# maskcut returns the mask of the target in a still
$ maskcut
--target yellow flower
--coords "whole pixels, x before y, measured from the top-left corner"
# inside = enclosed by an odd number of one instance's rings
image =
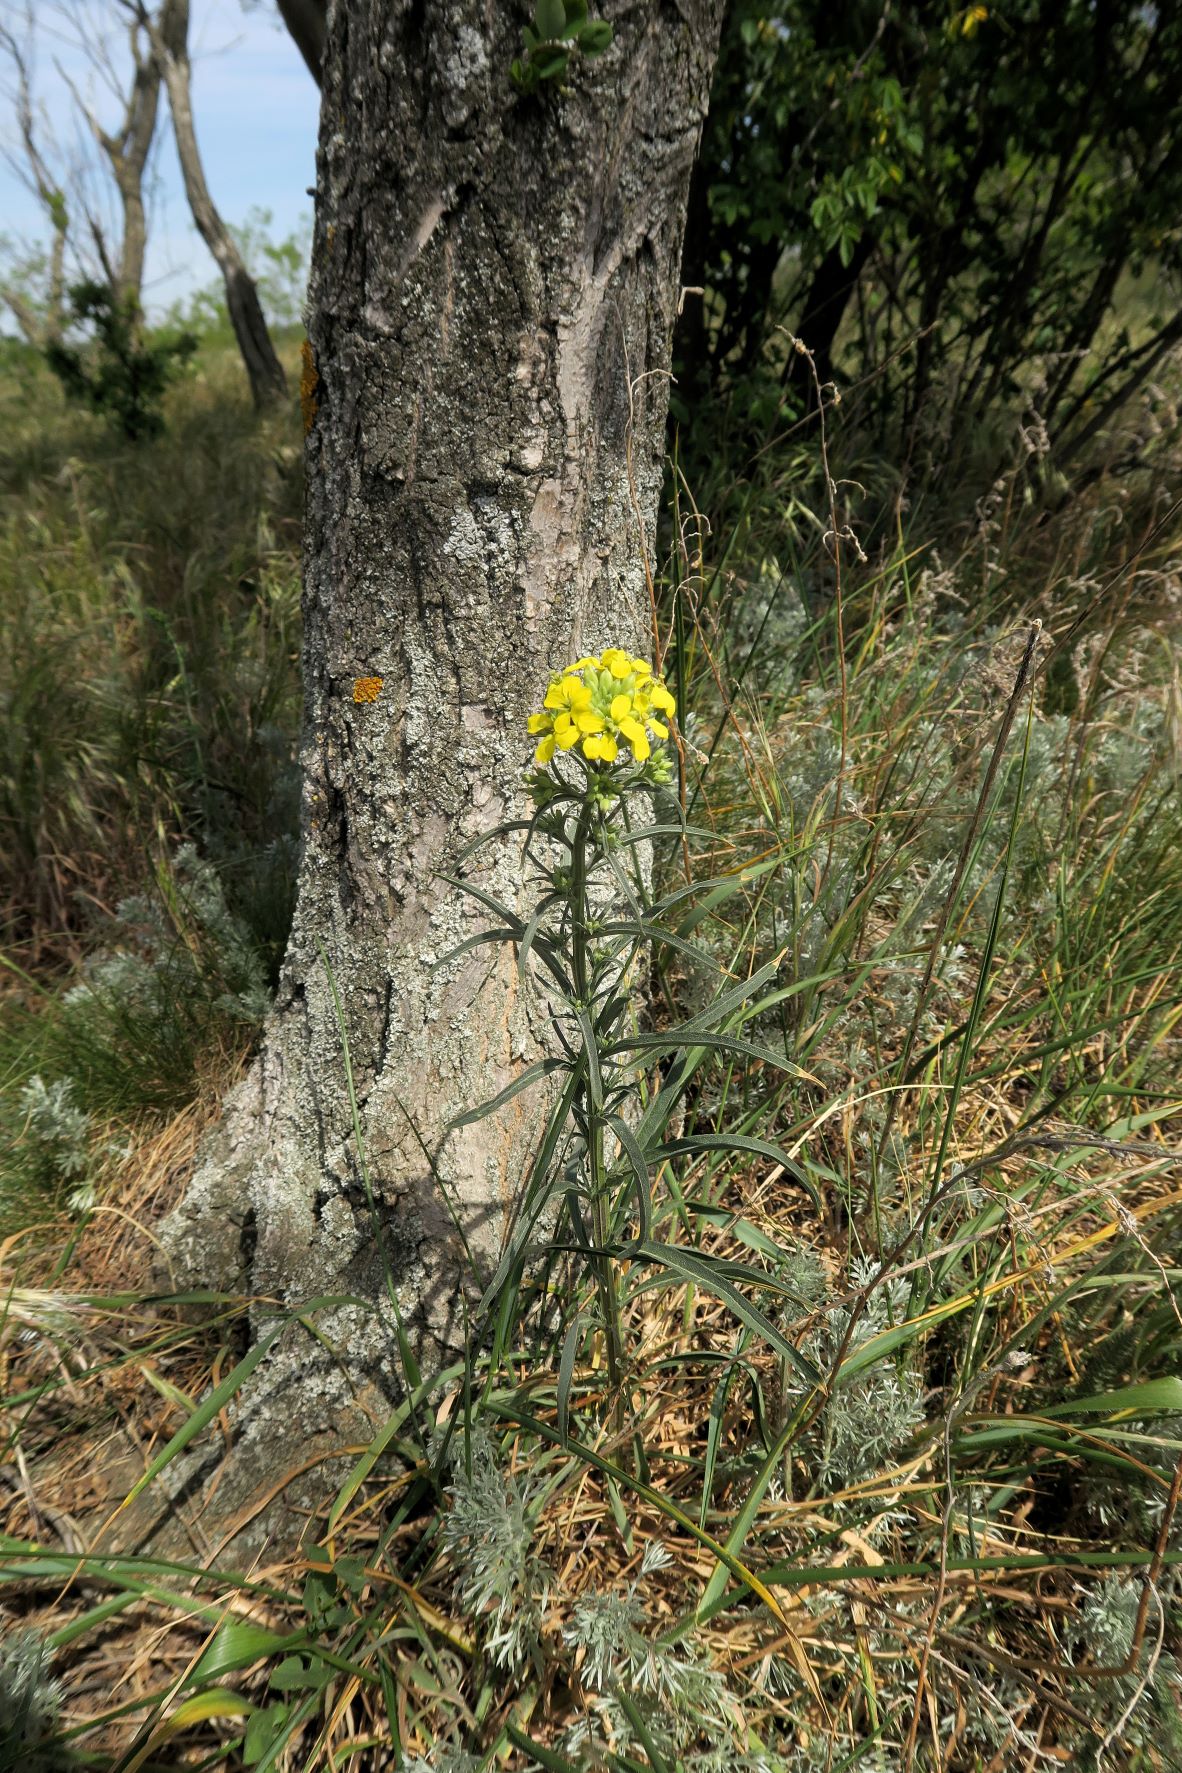
[[[642,763],[650,755],[651,747],[648,735],[643,726],[635,719],[627,715],[620,723],[620,730],[631,746],[635,760]]]
[[[598,657],[584,656],[552,677],[544,695],[542,710],[528,716],[528,733],[539,740],[534,759],[541,769],[550,764],[556,753],[578,749],[589,762],[612,765],[622,756],[639,765],[651,758],[653,746],[667,740],[670,729],[652,710],[658,710],[667,717],[675,713],[675,700],[648,662],[618,648],[606,648]]]

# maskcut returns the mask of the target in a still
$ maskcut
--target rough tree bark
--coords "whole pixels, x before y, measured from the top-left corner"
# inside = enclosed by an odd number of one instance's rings
[[[612,643],[648,652],[652,629],[644,557],[652,552],[688,179],[707,103],[723,0],[618,0],[601,8],[617,34],[603,60],[572,59],[565,85],[522,96],[508,75],[520,47],[518,11],[473,0],[356,0],[331,6],[324,68],[308,359],[303,388],[307,441],[303,849],[296,920],[264,1049],[166,1233],[177,1277],[294,1301],[331,1293],[382,1300],[384,1268],[359,1169],[325,954],[340,989],[371,1179],[403,1315],[429,1363],[462,1341],[463,1258],[453,1213],[478,1261],[491,1262],[536,1128],[536,1105],[519,1095],[502,1114],[447,1137],[450,1119],[497,1093],[549,1039],[544,1007],[518,984],[513,956],[484,948],[437,969],[435,963],[485,918],[439,879],[465,843],[523,809],[524,721],[552,670],[580,652]],[[254,1428],[266,1441],[295,1411],[307,1431],[336,1425],[351,1394],[328,1367],[314,1379],[272,1360]],[[367,1379],[385,1396],[399,1384],[390,1323],[380,1306],[316,1320],[347,1355],[354,1395]],[[502,840],[486,880],[511,903],[522,897],[520,849]]]
[[[167,92],[186,195],[195,224],[223,276],[228,313],[246,369],[255,406],[263,407],[284,396],[287,380],[272,343],[255,286],[231,234],[213,202],[206,183],[195,132],[191,101],[191,75],[188,51],[189,0],[165,0],[156,19],[136,0],[127,0],[136,7],[136,16],[149,32],[154,56]]]

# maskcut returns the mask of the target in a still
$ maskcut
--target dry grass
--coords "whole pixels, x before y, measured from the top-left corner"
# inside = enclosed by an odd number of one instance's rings
[[[667,1235],[710,1255],[764,1264],[759,1302],[822,1375],[810,1386],[720,1303],[666,1274],[654,1287],[636,1264],[621,1276],[630,1379],[625,1433],[607,1427],[605,1351],[592,1333],[577,1345],[567,1439],[559,1430],[561,1328],[522,1321],[510,1362],[429,1394],[430,1442],[381,1417],[332,1473],[302,1448],[235,1517],[221,1504],[218,1475],[177,1496],[173,1457],[132,1507],[120,1507],[188,1423],[221,1466],[234,1443],[233,1374],[250,1341],[249,1300],[211,1301],[200,1316],[167,1300],[154,1227],[180,1194],[213,1111],[212,1072],[180,1112],[95,1123],[94,1138],[131,1137],[131,1155],[103,1173],[93,1210],[46,1213],[0,1246],[6,1449],[0,1460],[0,1603],[48,1640],[64,1688],[63,1737],[84,1765],[124,1773],[219,1767],[362,1773],[425,1762],[437,1773],[542,1767],[793,1773],[1001,1773],[1063,1764],[1168,1773],[1177,1767],[1182,1359],[1179,1030],[1182,964],[1177,672],[1166,647],[1182,600],[1174,531],[1157,534],[1161,505],[1097,481],[1069,524],[1035,525],[1004,488],[954,565],[921,570],[906,542],[846,571],[838,648],[828,557],[785,533],[783,487],[713,578],[689,545],[674,572],[673,662],[687,708],[687,793],[715,835],[694,866],[749,882],[694,934],[738,978],[781,951],[792,994],[760,1028],[807,1075],[787,1085],[760,1064],[703,1071],[686,1124],[774,1140],[785,1164],[714,1155],[661,1167],[652,1192]],[[667,1735],[649,1742],[616,1711],[579,1747],[570,1738],[609,1698],[589,1620],[598,1604],[629,1607],[657,1675],[679,1657],[690,1671],[682,1699],[662,1708],[617,1653],[617,1683]],[[987,773],[1032,614],[1064,645]],[[504,1590],[521,1654],[497,1661],[497,1600],[472,1598],[500,1518],[527,1562]],[[267,1504],[287,1485],[303,1530],[258,1546]],[[663,977],[674,1017],[698,987],[672,966]],[[1109,557],[1114,500],[1132,538]],[[473,1494],[486,1532],[456,1529]],[[1043,602],[1036,610],[1021,580],[1037,563]],[[225,1089],[238,1061],[204,1061]],[[999,602],[962,616],[980,587]]]
[[[307,1629],[300,1593],[310,1569],[326,1566],[323,1516],[308,1521],[304,1550],[256,1560],[248,1576],[222,1574],[198,1505],[178,1507],[192,1573],[108,1558],[128,1541],[114,1510],[195,1400],[221,1379],[231,1357],[215,1332],[186,1326],[168,1308],[97,1302],[153,1285],[154,1224],[182,1188],[210,1112],[193,1107],[144,1139],[58,1275],[69,1223],[5,1246],[4,1276],[31,1290],[7,1321],[1,1357],[14,1430],[5,1471],[6,1612],[52,1638],[66,1692],[65,1720],[101,1765],[152,1739],[145,1766],[203,1766],[231,1721],[168,1730],[201,1655],[232,1620],[285,1637]],[[1095,1533],[1070,1505],[1052,1527],[1045,1508],[1055,1469],[1043,1462],[978,1529],[971,1550],[948,1505],[945,1437],[925,1432],[899,1460],[854,1483],[819,1485],[807,1459],[786,1454],[750,1524],[740,1556],[775,1591],[775,1614],[739,1590],[694,1640],[742,1702],[737,1739],[822,1742],[915,1735],[926,1767],[970,1767],[960,1744],[993,1680],[1007,1680],[1006,1713],[1030,1752],[1012,1736],[976,1766],[1002,1769],[1068,1759],[1095,1729],[1088,1676],[1064,1635],[1096,1560]],[[557,1745],[588,1703],[563,1633],[581,1594],[621,1590],[637,1577],[646,1544],[664,1545],[673,1560],[643,1583],[648,1628],[656,1636],[692,1616],[717,1565],[709,1541],[724,1538],[751,1484],[751,1449],[762,1442],[749,1388],[731,1388],[720,1414],[715,1480],[702,1508],[702,1463],[720,1372],[746,1340],[724,1309],[674,1286],[643,1296],[628,1327],[639,1383],[627,1440],[604,1438],[592,1426],[603,1375],[593,1366],[576,1375],[574,1390],[590,1407],[588,1445],[616,1476],[560,1452],[532,1540],[555,1580],[542,1627],[543,1674],[487,1698],[488,1670],[478,1654],[479,1629],[458,1598],[456,1557],[439,1548],[434,1514],[387,1526],[415,1474],[386,1469],[359,1487],[327,1542],[333,1559],[362,1560],[356,1615],[387,1640],[404,1750],[423,1752],[479,1717],[489,1741],[502,1714],[539,1743]],[[996,1338],[1007,1345],[1043,1321],[1033,1346],[984,1375],[956,1418],[958,1427],[1025,1419],[1043,1368],[1077,1364],[1054,1303],[1120,1244],[1154,1254],[1154,1230],[1182,1200],[1182,1172],[1159,1133],[1120,1152],[1097,1151],[1076,1128],[1045,1124],[1045,1145],[1085,1143],[1071,1169],[1073,1220],[1064,1226],[1062,1200],[1027,1209],[1020,1198],[1043,1154],[1019,1149],[990,1166],[989,1192],[1003,1213],[987,1233],[969,1234],[997,1305]],[[316,1728],[294,1736],[284,1764],[301,1767],[315,1735],[327,1766],[392,1766],[385,1695],[365,1659],[329,1682]],[[807,1197],[780,1175],[730,1176],[717,1205],[790,1248],[813,1213]],[[964,1103],[962,1165],[1006,1145],[1018,1117],[1005,1089],[982,1090]],[[1160,1580],[1179,1496],[1159,1474],[1164,1444],[1150,1435],[1150,1448],[1124,1451],[1166,1502],[1156,1545],[1120,1562],[1146,1587]],[[514,1401],[501,1399],[503,1469],[528,1481],[544,1449],[534,1429],[513,1428]],[[529,1373],[527,1407],[555,1444],[554,1372]],[[768,1400],[781,1388],[777,1361],[748,1341],[743,1360]],[[14,1579],[15,1541],[38,1543],[51,1558],[45,1576]],[[813,1245],[832,1276],[844,1272],[844,1238],[812,1222]],[[267,1701],[268,1662],[225,1684],[260,1705]],[[748,1254],[723,1221],[704,1243],[720,1254]],[[820,1129],[838,1157],[846,1139],[833,1116]],[[923,1667],[920,1692],[902,1693],[899,1673]],[[694,1537],[669,1516],[672,1502],[704,1529]],[[642,1480],[628,1449],[634,1435],[645,1450]],[[437,1403],[441,1421],[461,1406],[454,1392]],[[122,1594],[125,1603],[101,1623],[94,1612]],[[817,1320],[804,1315],[792,1330],[803,1341]],[[213,1431],[228,1444],[234,1429],[223,1417]],[[1064,1473],[1078,1469],[1077,1452],[1064,1451]]]

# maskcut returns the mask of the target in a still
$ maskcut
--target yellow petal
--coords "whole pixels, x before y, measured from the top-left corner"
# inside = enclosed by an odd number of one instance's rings
[[[556,727],[555,732],[556,741],[559,748],[564,751],[569,751],[578,741],[580,737],[579,729],[573,722],[561,730]]]
[[[676,712],[675,700],[664,684],[658,682],[653,685],[651,692],[651,700],[654,706],[671,716]]]
[[[663,740],[668,738],[669,729],[663,722],[650,715],[647,720],[647,724],[651,733]]]
[[[622,734],[634,748],[638,742],[646,738],[644,727],[634,717],[628,716],[619,722],[620,730]]]
[[[615,762],[618,755],[618,746],[614,738],[609,735],[604,735],[600,742],[600,758],[609,764]]]
[[[568,706],[568,699],[565,693],[563,685],[558,679],[551,681],[544,698],[544,708],[552,710],[559,710]]]
[[[552,722],[550,715],[543,713],[535,713],[528,716],[527,730],[530,735],[536,735],[544,733],[550,729]]]
[[[572,686],[570,693],[570,707],[577,712],[587,709],[591,703],[592,697],[591,690],[579,679],[569,679]]]
[[[621,652],[614,652],[608,664],[608,668],[613,678],[621,680],[631,675],[631,660]],[[605,653],[605,662],[608,657]]]
[[[598,759],[601,753],[601,747],[604,741],[602,735],[593,734],[583,739],[583,750],[585,757],[593,761]]]
[[[647,734],[641,729],[638,736],[630,739],[633,755],[636,762],[641,763],[647,760],[651,753],[651,746]]]
[[[560,738],[564,732],[574,727],[574,722],[569,712],[564,711],[555,716],[553,723],[553,728],[556,736]]]
[[[535,761],[541,767],[545,767],[553,757],[556,746],[554,735],[549,735],[542,739],[535,752]]]
[[[603,717],[592,709],[588,709],[579,713],[576,717],[578,728],[584,734],[592,734],[602,732],[604,728]]]
[[[622,722],[632,711],[632,697],[624,692],[615,696],[610,707],[610,717],[618,723]]]

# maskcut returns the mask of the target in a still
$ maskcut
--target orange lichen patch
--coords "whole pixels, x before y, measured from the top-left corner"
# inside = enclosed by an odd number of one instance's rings
[[[302,365],[300,383],[300,399],[304,433],[306,437],[311,430],[318,412],[317,390],[320,378],[315,363],[313,349],[309,340],[305,337],[301,349]]]
[[[353,699],[356,704],[367,704],[376,701],[383,687],[383,679],[379,676],[367,676],[355,679],[353,686]]]

